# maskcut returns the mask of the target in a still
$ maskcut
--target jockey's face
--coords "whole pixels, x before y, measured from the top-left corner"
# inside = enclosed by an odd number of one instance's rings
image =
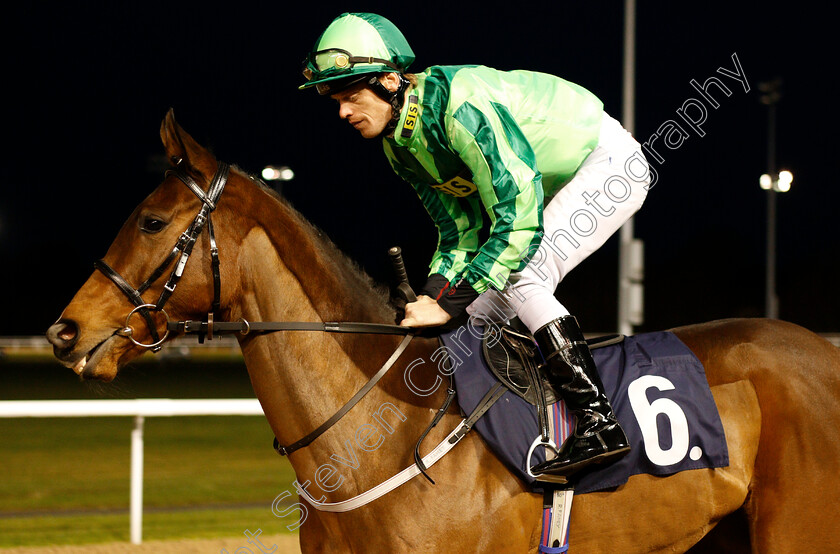
[[[375,138],[381,135],[392,116],[392,109],[390,104],[378,96],[364,84],[360,83],[330,96],[339,103],[339,115],[342,119],[346,119],[365,138]],[[396,90],[397,83],[391,88],[392,73],[387,73],[381,79],[384,85],[391,90]]]

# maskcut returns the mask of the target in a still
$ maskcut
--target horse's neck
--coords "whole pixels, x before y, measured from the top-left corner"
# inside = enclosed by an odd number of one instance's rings
[[[364,381],[358,361],[360,356],[351,337],[344,337],[317,331],[290,331],[276,333],[243,341],[243,349],[246,356],[253,358],[254,363],[247,359],[256,393],[261,400],[282,397],[285,411],[311,411],[314,419],[319,419],[318,406],[323,405],[325,410],[344,395],[345,388]],[[247,236],[241,250],[239,267],[242,292],[237,317],[242,317],[249,321],[292,321],[313,322],[345,319],[335,314],[335,307],[320,308],[318,299],[312,299],[307,293],[307,286],[312,286],[292,270],[276,251],[269,235],[260,229],[253,229]],[[314,268],[306,273],[313,281],[319,280],[318,269]],[[336,304],[350,294],[337,292]]]
[[[252,226],[243,237],[239,246],[237,265],[239,285],[234,305],[230,307],[230,318],[244,317],[248,321],[384,321],[390,314],[385,303],[365,282],[360,272],[346,264],[338,251],[332,252],[295,213],[274,205],[277,212],[268,216],[274,221]],[[294,331],[242,338],[241,344],[254,390],[279,441],[286,445],[301,438],[330,417],[362,386],[394,349],[400,337],[360,335]],[[293,458],[298,474],[310,474],[333,454],[347,458],[346,438],[352,441],[359,426],[370,422],[370,414],[354,410],[311,447],[303,450]],[[369,405],[400,404],[383,389],[376,388],[364,399]]]
[[[374,289],[372,281],[317,230],[292,208],[259,188],[248,195],[252,205],[248,210],[251,220],[256,222],[244,240],[254,244],[251,250],[258,258],[251,262],[263,269],[285,271],[299,285],[292,291],[280,293],[280,304],[303,301],[311,306],[314,316],[323,321],[355,320],[362,321],[385,321],[393,316],[393,310],[387,307],[384,296]],[[250,275],[248,280],[259,280],[270,287],[279,285],[273,273]],[[264,292],[268,296],[278,296],[277,288]]]

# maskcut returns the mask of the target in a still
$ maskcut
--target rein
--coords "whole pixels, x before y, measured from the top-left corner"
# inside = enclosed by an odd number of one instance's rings
[[[236,322],[216,322],[213,317],[220,312],[220,299],[221,283],[219,254],[211,218],[227,182],[231,166],[221,161],[206,193],[182,168],[180,160],[176,167],[166,172],[166,176],[173,175],[183,182],[202,202],[202,206],[191,224],[180,236],[171,252],[143,283],[136,289],[114,269],[103,260],[96,261],[93,266],[105,275],[136,307],[128,313],[124,327],[114,333],[127,338],[137,346],[158,352],[171,331],[186,334],[197,334],[201,343],[205,337],[211,341],[214,335],[231,334],[267,333],[281,331],[306,331],[347,333],[405,335],[398,347],[378,371],[348,402],[323,424],[303,438],[286,447],[282,446],[274,438],[274,448],[283,456],[311,443],[339,420],[369,392],[393,365],[409,344],[415,333],[413,329],[396,325],[359,322],[250,322],[243,319]],[[206,225],[210,240],[211,266],[213,277],[214,299],[206,321],[171,321],[164,307],[177,286],[198,237]],[[146,303],[142,296],[166,271],[176,258],[179,258],[155,304]],[[146,344],[134,339],[130,320],[138,312],[148,326],[153,342]],[[166,320],[165,334],[161,338],[151,315],[152,311],[161,312]]]

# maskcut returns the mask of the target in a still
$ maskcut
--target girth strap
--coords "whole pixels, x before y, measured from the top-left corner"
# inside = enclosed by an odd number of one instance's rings
[[[501,382],[497,382],[488,391],[478,404],[471,414],[465,419],[462,425],[457,431],[453,433],[449,440],[453,444],[457,442],[470,431],[473,426],[508,390]]]

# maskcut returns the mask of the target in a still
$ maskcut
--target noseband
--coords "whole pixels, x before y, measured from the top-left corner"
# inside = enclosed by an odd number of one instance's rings
[[[168,316],[163,308],[177,286],[198,237],[206,225],[208,230],[210,242],[211,265],[214,285],[214,298],[211,310],[208,314],[208,322],[212,322],[214,315],[220,311],[220,263],[211,214],[214,210],[227,182],[230,169],[229,165],[221,161],[206,193],[199,186],[179,165],[166,172],[166,176],[173,175],[183,182],[202,202],[201,208],[188,228],[182,233],[168,256],[136,290],[121,275],[103,260],[95,261],[94,266],[113,282],[136,307],[127,316],[125,326],[116,333],[126,337],[138,346],[151,349],[154,353],[160,350],[170,331]],[[152,304],[145,302],[141,295],[155,283],[178,256],[178,262],[172,270],[156,303]],[[135,313],[139,313],[146,323],[152,336],[152,343],[148,344],[141,343],[134,338],[130,320]],[[161,311],[167,320],[167,327],[163,337],[160,337],[151,315],[150,311]]]

